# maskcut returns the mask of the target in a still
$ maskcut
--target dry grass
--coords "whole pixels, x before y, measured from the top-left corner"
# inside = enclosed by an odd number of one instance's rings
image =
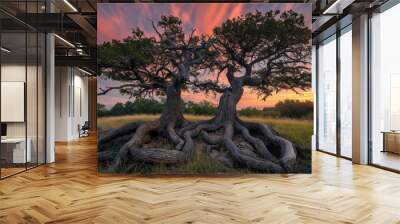
[[[120,127],[122,125],[132,121],[152,121],[158,119],[161,115],[155,115],[141,114],[139,115],[128,115],[124,116],[104,117],[98,119],[98,124],[105,127],[114,128]],[[280,118],[258,117],[253,117],[241,116],[241,119],[248,121],[267,124],[294,125],[292,124],[303,125],[308,125],[313,123],[308,120],[289,119],[285,118]],[[197,121],[206,120],[212,118],[212,116],[197,115],[185,114],[185,118],[191,121]]]

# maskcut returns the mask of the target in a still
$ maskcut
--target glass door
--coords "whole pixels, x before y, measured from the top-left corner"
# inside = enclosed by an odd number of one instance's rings
[[[340,90],[339,92],[340,96],[340,137],[340,156],[352,158],[352,28],[350,24],[349,26],[342,30],[341,29],[339,41],[340,48],[339,52],[340,52]]]
[[[337,78],[336,59],[336,35],[334,35],[321,43],[318,48],[318,56],[317,60],[318,66],[318,105],[318,118],[317,122],[318,128],[318,150],[324,151],[329,153],[336,154],[337,146],[336,112],[336,100],[337,90],[336,84]]]

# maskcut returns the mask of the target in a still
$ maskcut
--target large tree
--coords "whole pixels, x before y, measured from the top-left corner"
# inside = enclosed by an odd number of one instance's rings
[[[241,121],[237,113],[237,105],[241,98],[246,87],[254,91],[264,100],[274,93],[284,90],[300,91],[310,88],[311,82],[310,66],[311,54],[311,31],[306,25],[303,16],[293,11],[280,12],[275,10],[264,13],[258,12],[248,14],[225,21],[221,26],[214,29],[213,36],[214,49],[219,53],[218,64],[220,72],[215,79],[204,80],[193,83],[194,88],[204,90],[218,92],[222,94],[219,101],[218,111],[215,117],[207,123],[212,131],[224,130],[222,135],[217,135],[210,132],[203,132],[203,137],[207,142],[224,146],[236,162],[250,168],[263,171],[280,172],[284,170],[291,171],[296,162],[297,156],[295,146],[289,141],[278,135],[269,126]],[[243,137],[248,144],[240,147],[234,142],[236,133]],[[229,86],[222,85],[219,79],[220,73],[224,73]]]
[[[192,76],[198,75],[198,70],[204,69],[205,61],[213,57],[213,53],[210,49],[210,44],[206,37],[195,35],[195,28],[189,33],[185,33],[180,19],[173,16],[162,16],[157,24],[152,23],[155,36],[146,35],[139,27],[133,30],[132,35],[120,41],[116,40],[102,44],[99,48],[99,66],[102,78],[118,81],[118,85],[108,87],[99,90],[99,95],[104,95],[111,91],[118,90],[121,94],[136,98],[147,97],[165,97],[165,106],[159,120],[142,124],[130,123],[120,128],[114,130],[99,140],[100,150],[100,160],[113,160],[112,169],[120,167],[124,161],[133,160],[146,162],[165,163],[175,163],[185,161],[191,157],[193,148],[192,131],[185,140],[176,134],[176,129],[182,127],[185,123],[183,116],[183,102],[181,98],[181,92],[187,88]],[[161,148],[152,148],[142,149],[143,144],[151,141],[150,134],[154,132],[158,135],[165,137],[176,146],[176,150],[168,150]],[[117,150],[110,150],[117,140],[126,142]]]
[[[297,160],[296,147],[288,140],[280,136],[268,126],[240,120],[237,114],[237,105],[247,87],[258,93],[261,98],[265,99],[272,94],[284,90],[300,91],[310,87],[310,78],[311,32],[304,22],[303,16],[291,11],[285,12],[271,11],[266,13],[256,12],[228,20],[215,29],[211,38],[197,37],[194,31],[186,35],[182,29],[180,20],[174,17],[163,17],[157,26],[153,25],[157,37],[146,37],[141,30],[134,30],[132,37],[121,42],[105,43],[100,50],[101,67],[105,76],[114,80],[126,82],[126,84],[102,90],[100,94],[104,94],[114,89],[119,89],[121,93],[135,97],[142,96],[166,96],[165,108],[159,120],[145,124],[131,123],[112,131],[99,140],[100,150],[100,160],[112,160],[112,169],[119,167],[129,167],[130,162],[174,164],[187,162],[191,159],[195,149],[193,140],[201,133],[201,138],[195,139],[207,143],[206,151],[216,159],[228,166],[232,165],[265,172],[278,172],[293,171]],[[221,94],[217,113],[211,120],[196,122],[185,121],[182,114],[182,102],[180,95],[182,90],[212,92]],[[176,146],[173,150],[162,147],[143,147],[146,142],[158,140],[155,136],[164,136]],[[227,83],[220,80],[221,75],[226,75]],[[118,148],[115,152],[109,148]],[[212,73],[211,78],[204,78]]]

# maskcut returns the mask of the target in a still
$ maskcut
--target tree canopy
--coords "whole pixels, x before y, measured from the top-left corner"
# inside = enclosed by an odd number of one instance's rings
[[[190,81],[190,77],[198,75],[198,70],[204,66],[205,60],[213,56],[210,50],[210,44],[205,36],[199,36],[195,34],[195,28],[189,33],[184,32],[182,26],[182,22],[179,18],[172,16],[162,16],[160,20],[157,24],[152,23],[155,36],[149,34],[145,34],[140,28],[133,29],[131,36],[121,40],[113,40],[110,42],[106,42],[99,46],[99,66],[102,77],[109,79],[124,82],[118,86],[109,87],[100,90],[99,95],[103,95],[112,90],[119,90],[122,95],[128,95],[132,97],[139,97],[159,95],[164,95],[168,86],[177,85],[182,89],[186,88],[186,84]]]
[[[106,94],[112,90],[119,90],[121,94],[137,98],[167,95],[160,119],[140,124],[133,122],[112,131],[98,141],[102,144],[100,160],[111,162],[110,170],[125,168],[129,170],[132,166],[124,167],[128,161],[134,162],[172,165],[192,161],[197,149],[195,141],[200,140],[206,144],[206,151],[217,155],[219,161],[229,167],[237,166],[259,171],[279,173],[286,171],[290,172],[298,168],[298,152],[295,145],[275,132],[267,125],[244,121],[238,116],[237,107],[246,87],[253,89],[264,99],[276,92],[287,90],[297,91],[309,88],[311,79],[310,69],[311,53],[311,31],[305,24],[303,16],[293,11],[269,11],[264,13],[258,11],[227,20],[220,26],[215,28],[211,37],[197,35],[194,28],[189,32],[184,32],[181,19],[173,16],[162,16],[157,24],[152,23],[154,35],[147,34],[138,28],[134,29],[131,36],[120,41],[116,40],[104,44],[99,47],[99,59],[100,71],[103,77],[123,82],[120,86],[113,86],[101,89],[99,94]],[[185,120],[183,114],[185,106],[181,96],[181,91],[189,89],[194,91],[217,92],[222,94],[217,109],[207,102],[199,106],[189,103],[186,109],[203,113],[211,109],[215,116],[209,120],[194,122]],[[113,109],[118,113],[122,113],[133,104],[117,104]],[[175,150],[164,146],[158,137],[164,137],[174,144]],[[226,75],[229,85],[218,79],[222,75]],[[119,145],[118,151],[109,151],[110,146]],[[292,111],[292,106],[286,104],[279,105]],[[217,146],[221,146],[226,150],[212,150]]]
[[[248,14],[225,21],[221,26],[214,28],[213,33],[213,47],[219,55],[218,59],[220,71],[226,69],[227,77],[231,84],[235,80],[243,86],[248,86],[257,92],[264,99],[274,93],[283,90],[291,90],[296,91],[310,88],[311,82],[310,66],[311,58],[311,31],[305,24],[303,15],[290,11],[281,12],[277,11],[269,11],[264,13],[258,12]],[[214,79],[213,84],[207,84],[209,88],[215,88],[216,91],[221,92],[221,88],[228,88],[220,85],[218,79]]]

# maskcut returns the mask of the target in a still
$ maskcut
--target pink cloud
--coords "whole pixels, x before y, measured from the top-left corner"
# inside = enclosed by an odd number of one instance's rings
[[[151,20],[157,21],[161,14],[166,15],[171,14],[181,18],[186,28],[196,27],[198,34],[211,34],[214,27],[221,25],[227,19],[231,19],[253,10],[258,9],[262,9],[266,10],[268,5],[272,6],[268,9],[278,9],[285,11],[295,8],[298,4],[291,3],[283,4],[228,4],[214,3],[182,4],[177,3],[165,4],[154,4],[137,3],[133,4],[114,4],[119,7],[112,7],[112,10],[102,11],[104,16],[98,16],[98,43],[108,40],[115,39],[122,39],[126,37],[130,34],[132,28],[139,27],[144,31],[146,35],[155,36],[151,29]],[[292,99],[313,100],[312,92],[306,91],[301,95],[297,95],[291,92],[281,92],[270,97],[265,101],[260,100],[254,92],[246,89],[238,107],[242,108],[251,106],[261,108],[274,106],[278,101],[290,98]],[[205,100],[217,104],[220,96],[214,97],[213,95],[195,94],[184,91],[183,96],[184,100],[189,100],[197,102]],[[115,102],[128,100],[128,98],[111,96],[103,98],[108,104],[113,101]],[[220,79],[222,83],[227,83],[225,75],[221,74]]]

